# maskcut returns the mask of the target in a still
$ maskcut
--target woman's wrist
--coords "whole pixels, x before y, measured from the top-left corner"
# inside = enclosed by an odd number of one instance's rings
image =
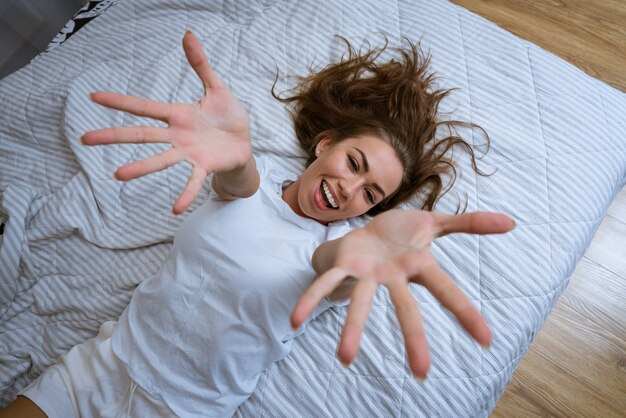
[[[212,186],[215,192],[223,199],[232,200],[239,198],[246,198],[255,194],[258,189],[260,181],[255,159],[252,155],[249,160],[241,166],[226,172],[215,173],[212,178]]]

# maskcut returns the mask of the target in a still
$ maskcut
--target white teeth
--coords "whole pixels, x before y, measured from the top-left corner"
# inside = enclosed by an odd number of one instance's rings
[[[338,206],[335,202],[333,197],[325,181],[322,181],[323,190],[324,190],[326,197],[330,203],[332,207],[336,209]]]

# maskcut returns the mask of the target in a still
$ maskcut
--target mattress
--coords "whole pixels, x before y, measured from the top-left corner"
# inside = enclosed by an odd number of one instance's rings
[[[519,225],[513,232],[496,236],[453,235],[438,239],[432,251],[443,268],[478,306],[493,330],[493,346],[486,351],[469,338],[452,316],[423,287],[411,287],[424,318],[433,363],[427,380],[422,385],[411,376],[394,310],[384,288],[377,293],[358,356],[350,368],[343,368],[334,356],[346,308],[333,308],[311,322],[295,342],[292,354],[265,370],[253,395],[238,410],[235,416],[397,416],[488,416],[563,290],[574,268],[590,242],[609,204],[626,182],[626,95],[586,74],[548,52],[445,0],[336,2],[327,0],[271,1],[136,0],[107,2],[107,11],[86,24],[59,46],[41,55],[24,68],[0,81],[0,222],[5,225],[0,240],[0,406],[10,402],[17,393],[72,346],[96,335],[101,322],[118,319],[138,283],[155,273],[170,248],[177,227],[189,213],[176,217],[169,212],[191,169],[187,163],[125,184],[111,178],[116,167],[164,149],[163,144],[84,147],[77,142],[82,133],[101,127],[158,123],[98,107],[88,100],[89,91],[111,90],[169,102],[190,102],[200,97],[203,88],[184,58],[181,41],[184,30],[193,30],[201,39],[212,64],[250,113],[254,152],[272,159],[287,176],[297,174],[306,160],[297,145],[288,112],[269,94],[278,68],[280,72],[279,91],[293,86],[293,76],[338,60],[346,52],[339,34],[358,47],[381,46],[386,36],[391,46],[402,46],[404,37],[418,42],[432,55],[431,67],[438,75],[438,87],[458,89],[441,103],[442,118],[472,121],[491,135],[491,148],[478,164],[490,177],[474,176],[467,154],[455,155],[460,175],[451,192],[442,198],[435,210],[452,213],[460,202],[472,210],[507,212]],[[481,131],[467,129],[458,131],[480,150],[485,149]],[[211,184],[207,181],[190,212],[206,199]],[[405,206],[419,207],[418,197]]]

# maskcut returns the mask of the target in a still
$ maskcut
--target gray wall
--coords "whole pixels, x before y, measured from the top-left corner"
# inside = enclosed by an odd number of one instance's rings
[[[0,0],[0,79],[29,63],[31,59],[44,50],[57,33],[74,14],[78,10],[87,3],[87,0]]]

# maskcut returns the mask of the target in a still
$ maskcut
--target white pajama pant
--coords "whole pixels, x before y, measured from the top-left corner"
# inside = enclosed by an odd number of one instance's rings
[[[176,416],[163,401],[155,398],[138,386],[129,376],[123,364],[117,358],[112,351],[110,337],[117,322],[111,321],[103,324],[97,336],[73,348],[20,393],[34,402],[51,418],[121,417],[172,417]]]

